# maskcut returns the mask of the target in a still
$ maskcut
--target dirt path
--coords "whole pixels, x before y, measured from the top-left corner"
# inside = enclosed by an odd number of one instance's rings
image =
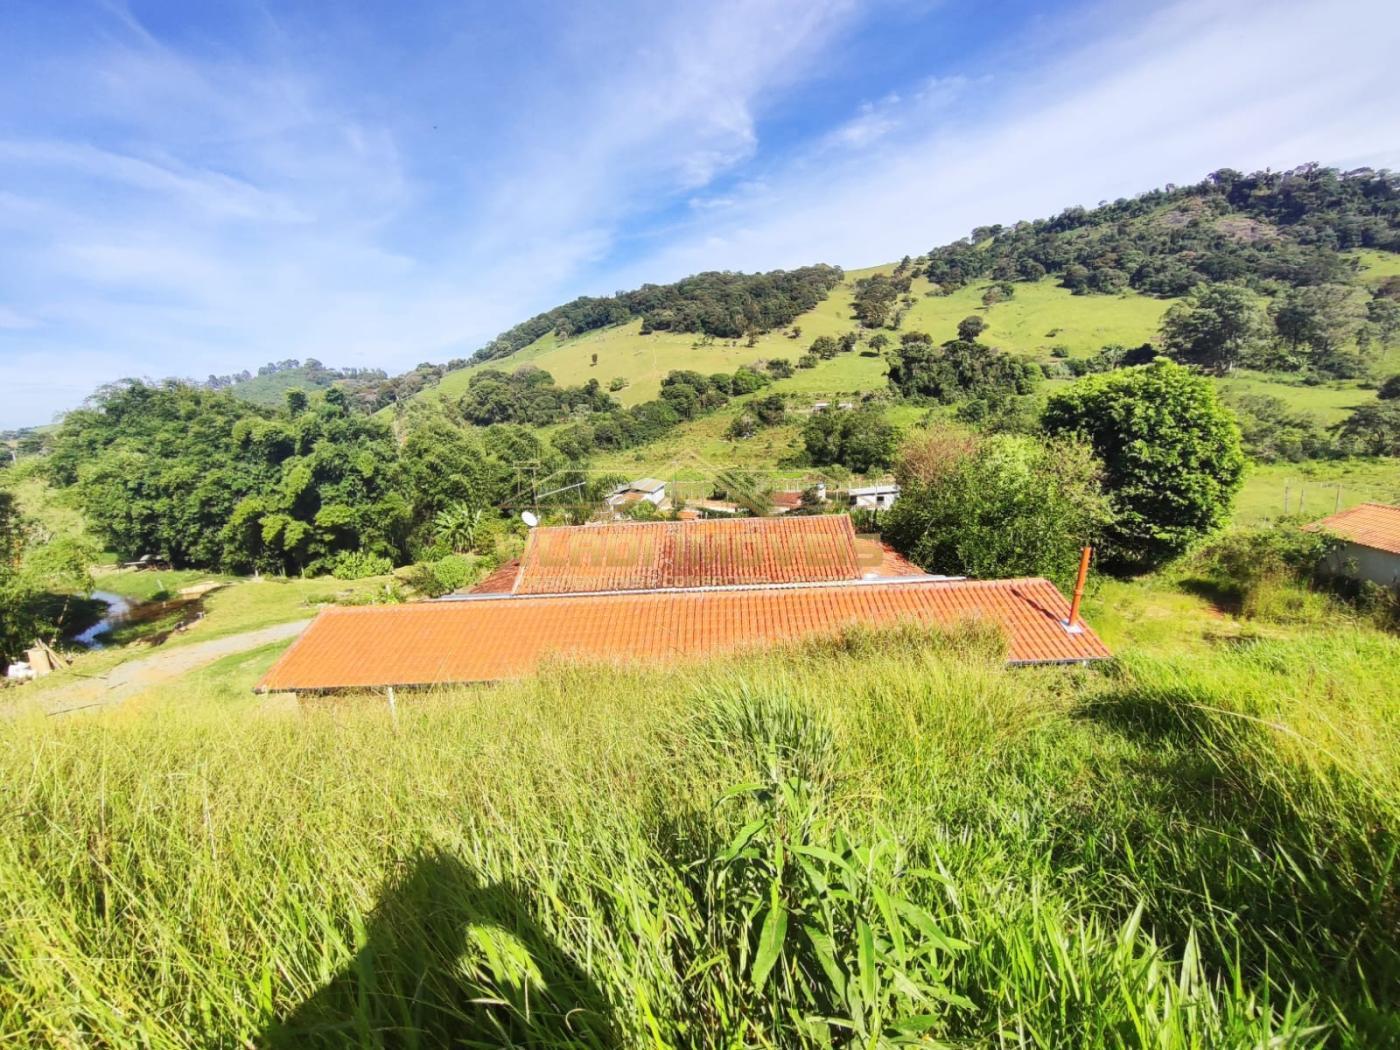
[[[227,656],[298,636],[311,621],[301,620],[155,652],[148,656],[119,664],[100,677],[76,682],[43,695],[40,702],[47,713],[52,715],[115,705],[154,686],[168,681]]]

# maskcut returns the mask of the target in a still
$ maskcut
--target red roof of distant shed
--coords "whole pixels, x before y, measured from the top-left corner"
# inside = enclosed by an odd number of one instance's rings
[[[1400,555],[1400,507],[1376,503],[1365,503],[1333,515],[1305,527],[1310,530],[1326,532],[1362,546]]]
[[[907,622],[945,626],[972,619],[998,625],[1008,637],[1008,658],[1014,662],[1073,662],[1106,658],[1109,651],[1089,628],[1073,634],[1063,627],[1069,604],[1047,580],[949,581],[916,579],[903,583],[886,581],[535,597],[485,597],[394,606],[326,609],[268,673],[259,686],[269,690],[309,690],[481,682],[531,675],[550,656],[661,662],[836,633],[853,624],[876,626]]]

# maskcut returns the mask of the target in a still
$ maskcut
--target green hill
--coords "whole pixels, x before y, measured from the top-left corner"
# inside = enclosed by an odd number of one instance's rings
[[[970,236],[897,263],[843,274],[821,266],[784,274],[703,274],[680,283],[569,303],[516,326],[481,350],[467,367],[451,370],[416,397],[456,403],[483,369],[542,368],[563,388],[595,381],[625,408],[654,399],[666,374],[679,369],[710,374],[776,358],[796,364],[818,338],[856,337],[856,349],[820,360],[771,386],[794,403],[887,390],[887,347],[909,332],[927,333],[936,344],[955,338],[959,321],[975,315],[988,325],[979,342],[1042,363],[1054,383],[1072,361],[1094,356],[1107,346],[1133,347],[1158,339],[1164,314],[1188,292],[1225,283],[1242,286],[1257,306],[1261,323],[1273,329],[1275,311],[1312,310],[1306,322],[1269,338],[1289,345],[1263,373],[1239,369],[1219,381],[1233,396],[1269,395],[1327,425],[1371,399],[1371,380],[1400,369],[1396,323],[1372,312],[1394,303],[1400,290],[1400,195],[1393,175],[1304,167],[1291,172],[1247,175],[1223,169],[1196,186],[1153,191],[1091,210],[1071,208],[1052,218],[1007,227],[978,227]],[[711,418],[687,424],[660,444],[680,442],[720,454],[712,439],[725,425]],[[798,313],[794,287],[816,302]],[[633,449],[603,456],[610,461],[638,459]],[[730,418],[743,408],[740,398],[720,415]],[[1337,300],[1320,312],[1310,297]]]
[[[297,390],[309,393],[339,385],[351,392],[375,387],[386,382],[386,373],[379,369],[329,368],[314,359],[303,361],[292,359],[261,366],[256,374],[247,371],[225,376],[210,376],[202,385],[209,389],[225,391],[251,404],[272,408],[283,406],[288,391]]]
[[[549,372],[560,385],[577,385],[596,378],[605,388],[614,377],[626,378],[628,385],[614,395],[624,406],[655,398],[661,380],[670,370],[725,371],[759,360],[782,358],[795,362],[817,336],[837,337],[859,327],[852,313],[852,290],[857,279],[894,270],[892,264],[848,273],[824,301],[794,319],[801,337],[793,339],[783,330],[758,335],[750,347],[745,339],[706,340],[692,333],[658,332],[643,335],[640,319],[562,340],[551,332],[505,358],[480,361],[444,376],[441,382],[418,396],[453,399],[465,392],[472,376],[484,369],[532,364]],[[1136,344],[1151,338],[1171,301],[1129,292],[1116,296],[1076,296],[1050,278],[1018,287],[1015,298],[984,309],[979,286],[970,286],[946,296],[929,296],[930,281],[915,277],[910,288],[915,300],[900,328],[905,331],[926,331],[940,339],[952,337],[961,318],[980,312],[989,322],[988,343],[1034,357],[1048,357],[1053,346],[1065,346],[1073,356],[1087,356],[1109,343]],[[775,389],[811,393],[860,392],[885,386],[885,364],[881,356],[856,354],[844,354],[781,381]]]

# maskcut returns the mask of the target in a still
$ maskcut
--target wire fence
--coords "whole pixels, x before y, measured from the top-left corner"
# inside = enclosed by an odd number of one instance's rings
[[[1280,495],[1282,514],[1287,515],[1315,514],[1321,516],[1336,513],[1346,506],[1343,484],[1337,483],[1310,483],[1299,480],[1284,481]]]

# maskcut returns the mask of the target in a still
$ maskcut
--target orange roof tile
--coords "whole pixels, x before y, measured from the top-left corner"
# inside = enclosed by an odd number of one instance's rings
[[[472,587],[468,589],[468,593],[479,594],[490,594],[511,593],[515,585],[520,566],[520,558],[507,560]]]
[[[926,575],[923,569],[906,558],[889,545],[883,542],[876,536],[856,536],[856,547],[864,578],[868,579],[875,578],[917,576]]]
[[[265,676],[259,687],[266,690],[315,690],[496,681],[530,675],[550,655],[659,662],[831,634],[856,623],[875,626],[906,622],[943,626],[976,619],[997,625],[1006,632],[1011,663],[1073,662],[1106,658],[1110,653],[1089,628],[1072,634],[1063,627],[1069,604],[1053,585],[1042,578],[995,581],[914,580],[907,582],[816,584],[539,597],[485,597],[403,605],[326,609]]]
[[[1304,527],[1309,530],[1329,533],[1359,545],[1400,555],[1400,507],[1376,503],[1364,503]]]
[[[860,579],[862,572],[855,550],[855,535],[848,515],[784,518],[749,518],[537,528],[531,532],[513,593],[546,594]]]

